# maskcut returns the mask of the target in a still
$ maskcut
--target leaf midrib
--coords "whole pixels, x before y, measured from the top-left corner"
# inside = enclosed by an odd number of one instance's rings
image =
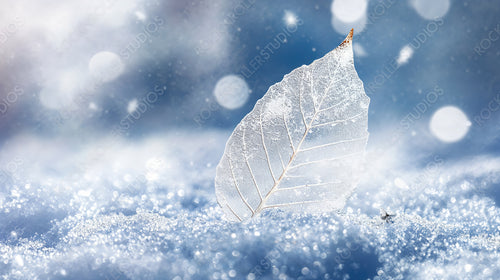
[[[315,121],[318,114],[321,110],[320,109],[326,95],[333,83],[332,81],[328,86],[323,93],[320,103],[319,102],[317,110],[315,105],[314,110],[315,112],[309,124],[304,123],[305,127],[305,131],[302,137],[289,160],[285,168],[278,179],[274,184],[270,191],[265,195],[252,215],[252,217],[258,214],[267,207],[265,204],[271,195],[277,190],[280,183],[285,176],[295,158],[301,151],[300,149],[302,144],[305,140],[307,136],[314,121]],[[302,92],[299,92],[299,107],[302,115],[303,114],[301,96]]]

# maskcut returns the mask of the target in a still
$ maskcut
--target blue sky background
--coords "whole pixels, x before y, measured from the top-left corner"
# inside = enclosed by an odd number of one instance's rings
[[[346,36],[332,29],[331,3],[327,1],[271,3],[256,1],[210,4],[221,12],[221,17],[201,15],[204,3],[155,2],[139,3],[132,3],[148,16],[143,22],[132,16],[123,18],[122,26],[116,27],[89,20],[103,12],[72,19],[68,25],[75,28],[60,36],[59,41],[68,40],[70,44],[62,43],[46,38],[37,38],[30,35],[37,29],[22,12],[12,33],[5,28],[4,58],[2,90],[4,98],[18,85],[26,93],[13,104],[9,104],[8,113],[2,117],[2,136],[4,140],[20,131],[31,131],[42,123],[43,127],[35,132],[57,135],[71,131],[64,129],[55,130],[44,115],[57,119],[57,113],[41,105],[37,97],[45,82],[40,77],[78,65],[83,70],[93,54],[103,50],[113,51],[123,57],[124,50],[149,23],[161,22],[156,31],[127,59],[124,73],[111,83],[101,84],[85,103],[95,102],[100,108],[94,112],[83,109],[73,129],[83,128],[93,135],[104,135],[123,118],[127,116],[126,105],[135,98],[139,100],[156,87],[166,87],[165,94],[126,132],[132,137],[180,128],[187,129],[222,128],[231,130],[266,91],[269,86],[281,80],[284,74],[303,64],[307,64],[334,48]],[[424,113],[419,123],[426,123],[434,111],[445,105],[456,105],[471,119],[480,113],[497,94],[498,84],[498,46],[493,40],[482,43],[489,48],[478,53],[474,49],[498,26],[495,1],[480,1],[482,3],[452,2],[437,31],[432,30],[408,62],[368,93],[372,98],[370,110],[370,127],[373,137],[378,137],[379,126],[386,127],[405,117],[421,100],[425,93],[437,86],[443,89],[444,95]],[[366,55],[356,57],[356,67],[365,85],[375,81],[375,77],[391,64],[404,46],[412,43],[432,22],[421,17],[407,1],[372,1],[367,9],[368,23],[354,41],[365,49]],[[283,18],[286,11],[290,11],[303,22],[255,73],[245,79],[252,92],[246,104],[237,110],[213,109],[201,126],[196,120],[204,110],[216,104],[212,93],[216,83],[223,75],[238,74],[259,52],[258,47],[262,48],[272,41],[286,26]],[[473,125],[465,140],[452,146],[468,145],[472,154],[484,150],[495,152],[495,140],[475,142],[471,135],[494,135],[494,120],[481,126]],[[212,36],[194,38],[189,35],[208,22]],[[13,21],[4,20],[6,28],[17,21],[13,15]],[[116,37],[121,40],[102,40]],[[49,15],[39,14],[40,19]],[[239,15],[230,16],[237,10]],[[209,44],[211,49],[203,51]]]
[[[350,22],[341,30],[335,28],[331,1],[227,1],[154,1],[150,0],[46,2],[6,1],[0,15],[0,278],[11,279],[165,279],[333,279],[428,279],[437,278],[490,279],[500,272],[499,244],[500,162],[500,1],[413,1],[369,0],[364,15],[367,21],[364,27]],[[292,70],[323,56],[341,43],[352,26],[354,30],[354,64],[370,98],[366,175],[341,215],[302,216],[278,212],[264,215],[259,221],[238,225],[223,222],[216,202],[213,183],[215,169],[230,133],[268,89]],[[454,142],[444,142],[428,128],[434,112],[445,106],[456,106],[467,116],[468,126],[449,115],[439,118],[467,131],[464,137]],[[239,75],[248,86],[248,99],[240,108],[228,109],[218,103],[213,93],[218,81],[228,75]],[[250,76],[242,70],[284,31],[287,43],[280,42]],[[380,223],[380,207],[398,214],[393,224]],[[108,56],[99,60],[94,55],[106,51]],[[439,92],[439,99],[430,101],[430,94]],[[438,13],[440,17],[429,19],[426,14]]]

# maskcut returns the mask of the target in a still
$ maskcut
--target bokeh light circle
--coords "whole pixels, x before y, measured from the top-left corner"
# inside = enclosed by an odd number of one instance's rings
[[[450,0],[413,0],[412,5],[419,15],[425,19],[430,20],[434,20],[441,17],[445,16],[449,9],[450,5]]]
[[[245,104],[248,99],[250,91],[248,86],[246,82],[241,77],[234,75],[227,75],[220,79],[217,83],[214,89],[214,95],[218,103],[223,107],[227,109],[235,109],[239,108]]]
[[[345,23],[353,23],[360,20],[361,18],[365,16],[367,7],[367,0],[334,0],[332,3],[331,9],[334,17],[338,18],[341,21]]]
[[[347,1],[349,0],[334,0],[331,5],[331,11],[332,15],[331,22],[332,26],[336,32],[343,35],[347,35],[352,28],[354,29],[354,35],[358,34],[363,31],[367,23],[367,17],[366,13],[367,7],[367,1],[363,0]]]
[[[112,52],[106,51],[102,51],[97,53],[90,59],[88,67],[91,75],[95,79],[99,81],[106,82],[112,81],[122,74],[124,69],[124,65],[120,57],[116,54]]]
[[[458,108],[454,106],[446,106],[437,110],[433,115],[431,119],[429,124],[431,133],[437,138],[443,142],[449,143],[458,141],[464,138],[469,130],[471,123],[470,121],[463,111]]]

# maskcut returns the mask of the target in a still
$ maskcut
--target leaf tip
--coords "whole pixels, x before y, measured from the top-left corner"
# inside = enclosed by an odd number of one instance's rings
[[[352,43],[353,35],[353,28],[352,28],[349,33],[345,39],[340,45],[341,46],[346,46]]]

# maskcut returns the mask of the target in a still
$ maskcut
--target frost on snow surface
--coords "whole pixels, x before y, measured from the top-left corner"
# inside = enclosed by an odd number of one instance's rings
[[[195,135],[189,134],[162,135],[134,143],[116,141],[110,146],[106,140],[84,146],[71,146],[55,141],[26,136],[15,139],[0,157],[4,181],[0,188],[0,279],[368,279],[494,279],[500,272],[499,244],[500,212],[490,194],[500,182],[500,159],[480,157],[457,163],[440,162],[431,168],[408,170],[392,166],[365,172],[354,195],[350,197],[343,211],[338,213],[311,214],[269,211],[246,223],[226,222],[213,194],[213,176],[228,133],[214,131]],[[380,218],[380,207],[395,215],[389,224]],[[66,156],[54,155],[55,151],[61,152]],[[111,147],[101,152],[100,147]]]
[[[225,152],[217,168],[215,185],[218,202],[230,220],[243,220],[255,216],[265,209],[276,208],[321,211],[329,211],[342,208],[347,198],[352,192],[357,182],[368,136],[367,125],[369,97],[364,92],[363,85],[354,68],[351,32],[339,47],[309,65],[300,67],[284,77],[282,81],[270,87],[267,93],[257,103],[254,108],[240,123],[235,129],[226,146]]]

